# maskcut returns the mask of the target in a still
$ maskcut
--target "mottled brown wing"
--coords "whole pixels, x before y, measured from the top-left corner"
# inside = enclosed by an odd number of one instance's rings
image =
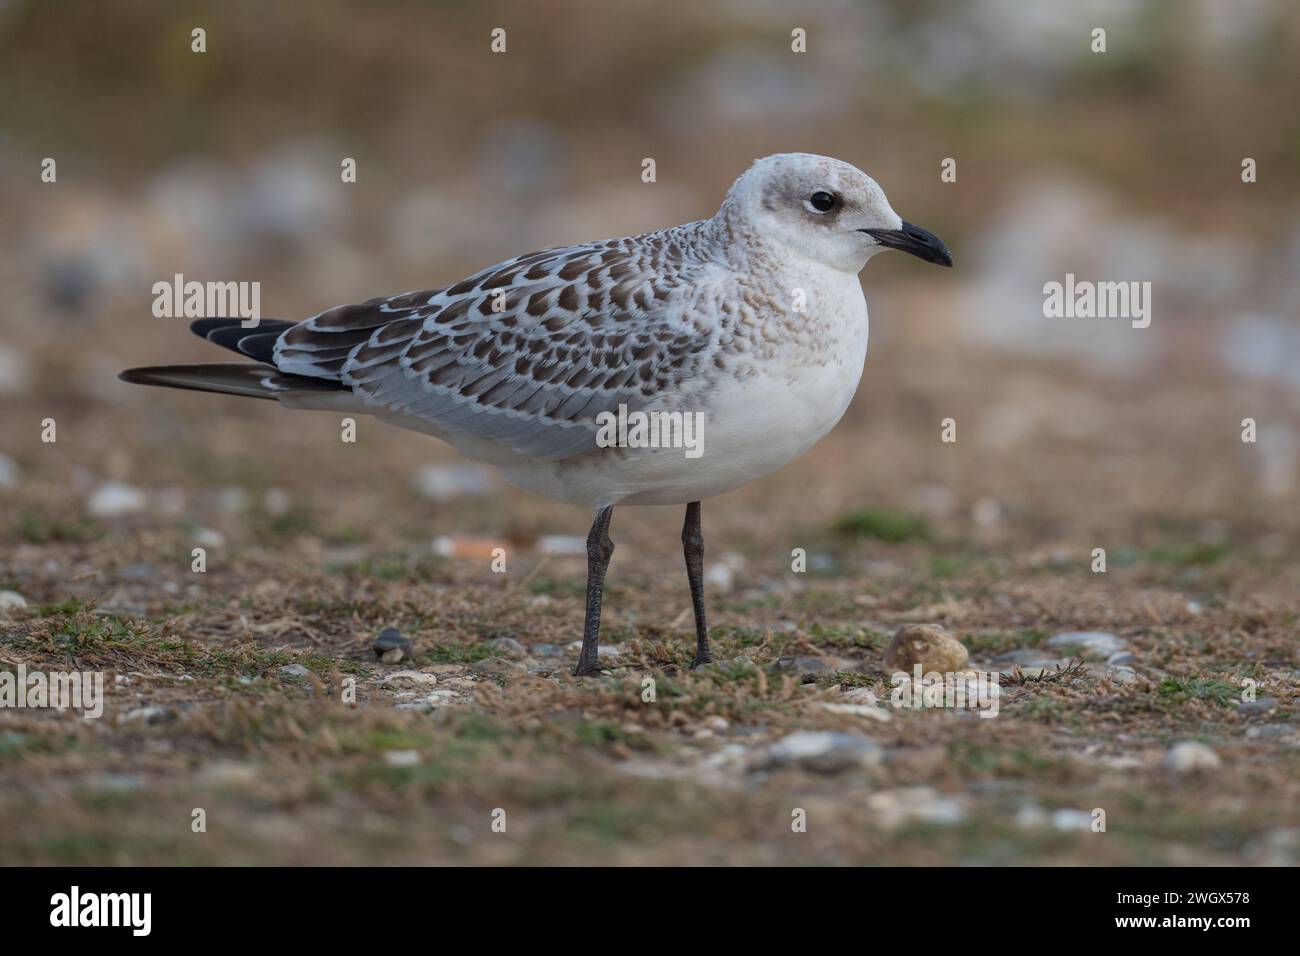
[[[687,266],[672,232],[534,253],[493,266],[447,289],[412,293],[333,309],[295,326],[281,336],[274,350],[275,365],[284,372],[337,380],[372,404],[426,420],[447,431],[491,439],[529,456],[563,460],[595,447],[598,414],[626,405],[629,411],[645,406],[655,395],[694,373],[715,330],[691,313],[690,302],[712,275],[709,266]]]

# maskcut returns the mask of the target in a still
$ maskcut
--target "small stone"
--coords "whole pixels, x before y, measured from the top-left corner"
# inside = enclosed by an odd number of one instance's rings
[[[402,636],[399,630],[394,627],[386,627],[380,631],[372,645],[372,649],[382,662],[390,664],[398,663],[405,659],[414,658],[413,650],[411,642]]]
[[[1036,648],[1021,648],[998,656],[993,660],[1000,673],[1010,675],[1018,668],[1026,675],[1065,666],[1069,663],[1070,658],[1057,657]]]
[[[1135,682],[1138,678],[1136,672],[1132,667],[1111,665],[1107,664],[1101,671],[1101,676],[1116,683],[1127,684]]]
[[[495,483],[493,472],[484,466],[464,463],[432,464],[421,467],[415,475],[415,485],[419,492],[434,501],[446,502],[461,498],[485,495],[492,491]]]
[[[721,563],[709,564],[705,571],[704,578],[705,585],[719,592],[724,593],[732,591],[735,585],[735,572],[729,565]]]
[[[263,496],[263,509],[271,516],[283,516],[288,513],[292,505],[292,500],[288,491],[283,488],[275,487],[267,490]]]
[[[476,673],[484,675],[503,676],[517,673],[521,669],[521,665],[502,657],[488,657],[472,664],[471,669]]]
[[[904,824],[916,822],[940,825],[951,825],[959,823],[965,818],[965,812],[957,799],[939,795],[932,787],[918,786],[881,791],[873,794],[867,800],[868,808],[877,823],[885,829],[894,829]]]
[[[513,659],[521,659],[527,656],[527,650],[519,641],[508,637],[489,639],[484,643],[484,647],[492,651],[497,656]]]
[[[533,645],[532,652],[536,657],[543,658],[563,657],[565,654],[565,649],[558,645],[545,643],[541,644]]]
[[[1246,738],[1251,739],[1280,739],[1289,737],[1297,732],[1297,728],[1290,724],[1277,722],[1256,725],[1249,727],[1246,731]]]
[[[18,486],[21,476],[21,470],[15,461],[0,452],[0,489],[12,489]]]
[[[852,734],[831,732],[799,732],[790,735],[770,747],[766,754],[766,766],[777,767],[795,765],[818,773],[836,773],[856,768],[876,766],[883,760],[883,750],[877,742],[869,738]]]
[[[176,716],[175,712],[169,708],[161,706],[144,706],[132,710],[125,714],[123,719],[132,722],[140,722],[148,724],[155,724],[172,719]]]
[[[1118,636],[1104,632],[1064,632],[1047,639],[1046,646],[1058,648],[1074,653],[1086,660],[1103,660],[1127,648],[1126,642]]]
[[[705,727],[715,732],[724,732],[730,727],[729,722],[724,718],[719,715],[712,715],[704,720]]]
[[[851,688],[843,692],[844,701],[852,703],[873,706],[877,703],[877,696],[872,688],[859,686]]]
[[[833,663],[825,658],[805,656],[784,656],[777,659],[769,668],[770,673],[781,675],[789,674],[798,677],[801,683],[813,683],[822,675],[833,673],[835,669]]]
[[[1106,660],[1106,664],[1114,666],[1132,666],[1136,661],[1135,655],[1129,651],[1120,651],[1110,655]]]
[[[1061,831],[1076,831],[1091,832],[1093,825],[1093,815],[1090,811],[1082,809],[1070,809],[1062,808],[1054,811],[1051,816],[1051,824],[1054,829]]]
[[[197,545],[207,548],[220,548],[224,546],[226,540],[224,534],[214,529],[208,528],[199,528],[195,531],[194,540]]]
[[[399,750],[385,751],[384,758],[386,764],[391,767],[408,767],[417,766],[420,762],[420,755],[417,750]]]
[[[28,606],[25,598],[17,592],[8,590],[0,590],[0,612],[22,609]]]
[[[923,673],[951,673],[963,670],[969,662],[969,653],[963,644],[942,628],[934,625],[903,625],[898,629],[885,652],[884,663],[887,670],[912,673],[919,664]]]
[[[536,551],[540,554],[550,556],[586,556],[586,540],[583,536],[569,535],[542,535],[536,541]]]
[[[860,704],[825,702],[819,702],[818,707],[828,712],[862,717],[881,722],[888,722],[892,721],[892,715],[886,711],[869,704]]]
[[[402,670],[387,675],[379,683],[384,684],[408,683],[425,686],[434,686],[437,682],[437,676],[433,673],[411,670]]]
[[[1263,714],[1273,710],[1278,706],[1278,701],[1273,698],[1260,698],[1254,701],[1244,701],[1239,703],[1237,707],[1237,712],[1245,716],[1249,716]]]
[[[1202,743],[1194,741],[1183,741],[1173,746],[1165,756],[1164,766],[1179,773],[1193,772],[1218,768],[1221,764],[1221,760],[1212,748]]]
[[[298,680],[308,678],[311,673],[308,668],[300,664],[295,663],[282,666],[277,671],[283,679],[290,680]]]
[[[598,658],[616,658],[622,654],[623,650],[622,645],[610,644],[603,644],[598,647]],[[573,641],[567,647],[568,652],[578,653],[582,650],[582,641]]]
[[[98,487],[92,494],[87,503],[89,513],[97,517],[111,517],[140,512],[145,509],[147,502],[146,494],[140,489],[117,482],[108,482]]]

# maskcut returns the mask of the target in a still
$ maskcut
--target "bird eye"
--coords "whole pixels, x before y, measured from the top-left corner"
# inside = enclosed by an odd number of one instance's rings
[[[814,193],[810,196],[809,201],[813,209],[822,213],[827,212],[833,208],[836,200],[833,194],[823,191],[819,191]]]

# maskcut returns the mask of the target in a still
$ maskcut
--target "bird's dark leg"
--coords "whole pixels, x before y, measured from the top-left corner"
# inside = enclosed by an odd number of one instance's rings
[[[587,599],[582,647],[575,672],[576,676],[592,675],[598,672],[599,633],[604,581],[609,562],[614,550],[614,545],[608,534],[614,507],[610,506],[598,511],[587,539],[588,568]]]
[[[692,667],[698,667],[712,661],[708,640],[703,591],[703,540],[701,524],[701,503],[697,501],[688,503],[682,533],[683,546],[691,593],[697,637],[697,651]]]

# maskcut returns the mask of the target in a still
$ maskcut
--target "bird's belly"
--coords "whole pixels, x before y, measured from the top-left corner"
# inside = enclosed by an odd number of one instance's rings
[[[838,422],[853,397],[863,366],[846,356],[843,364],[762,372],[744,380],[728,379],[707,396],[707,403],[695,411],[684,405],[685,413],[700,412],[691,455],[682,447],[601,448],[570,461],[502,468],[504,475],[514,484],[545,496],[598,508],[613,504],[664,505],[685,503],[721,494],[776,471],[808,450]]]

